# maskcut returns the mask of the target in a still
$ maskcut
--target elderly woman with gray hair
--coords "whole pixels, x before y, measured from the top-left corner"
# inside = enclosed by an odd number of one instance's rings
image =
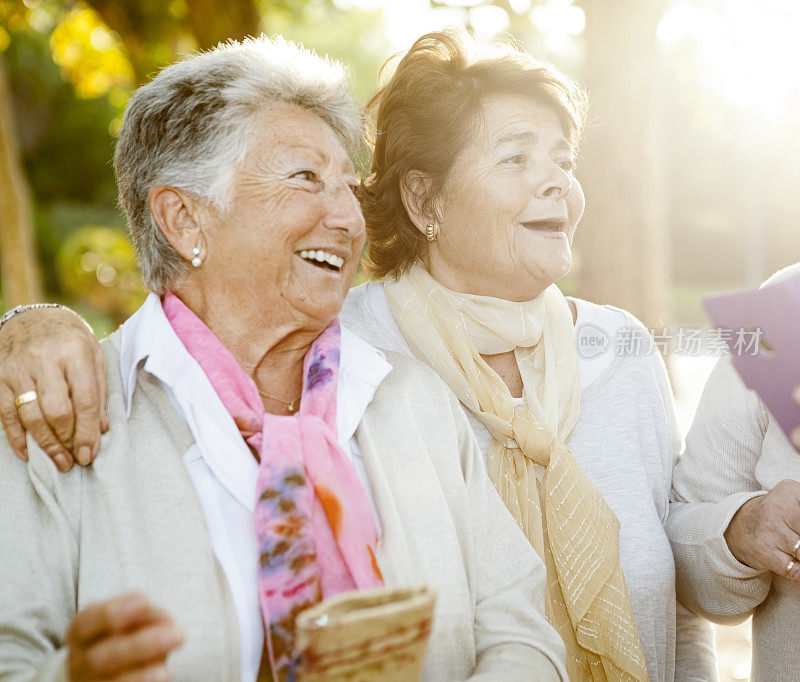
[[[108,387],[108,429],[95,465],[56,475],[52,459],[32,444],[25,463],[9,456],[9,444],[0,440],[5,523],[0,525],[0,677],[6,680],[164,680],[222,680],[291,679],[295,670],[294,615],[331,595],[370,587],[427,583],[438,597],[424,668],[424,679],[566,679],[563,646],[543,615],[545,569],[492,489],[480,451],[458,402],[432,370],[399,355],[383,353],[340,328],[337,317],[355,273],[365,236],[349,154],[360,141],[360,120],[339,66],[286,42],[260,39],[226,45],[171,66],[132,95],[114,156],[120,196],[150,295],[140,309],[102,344]],[[21,415],[40,409],[28,384],[15,399]]]

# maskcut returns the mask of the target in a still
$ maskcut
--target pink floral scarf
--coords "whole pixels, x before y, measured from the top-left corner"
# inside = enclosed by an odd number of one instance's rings
[[[336,318],[315,341],[304,360],[302,397],[298,414],[289,417],[265,413],[256,385],[210,329],[177,297],[167,292],[162,305],[169,322],[187,350],[200,365],[247,442],[260,459],[254,520],[260,555],[258,577],[260,603],[266,631],[266,650],[274,680],[294,679],[294,621],[298,613],[326,597],[349,590],[382,586],[382,578],[375,557],[377,537],[372,511],[365,490],[349,458],[338,443],[336,428],[336,399],[340,352],[340,326]]]

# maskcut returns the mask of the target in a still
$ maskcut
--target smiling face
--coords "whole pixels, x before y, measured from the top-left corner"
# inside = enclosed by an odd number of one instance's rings
[[[427,245],[426,263],[432,276],[452,290],[516,301],[531,300],[568,272],[571,264],[571,241],[584,208],[583,191],[572,173],[574,154],[555,110],[525,97],[513,95],[496,95],[485,98],[470,145],[459,156],[450,172],[440,199],[438,240]]]
[[[355,274],[365,237],[363,217],[353,192],[356,181],[352,164],[334,131],[316,115],[291,105],[275,105],[258,117],[250,139],[244,163],[234,176],[234,189],[229,209],[214,220],[204,232],[207,257],[198,273],[230,304],[250,306],[254,317],[266,316],[275,323],[286,320],[305,328],[324,328],[340,311]]]

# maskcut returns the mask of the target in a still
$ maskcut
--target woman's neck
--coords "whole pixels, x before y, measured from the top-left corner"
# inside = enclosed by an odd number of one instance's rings
[[[552,283],[540,285],[532,288],[520,289],[518,283],[506,281],[498,282],[478,282],[473,278],[466,281],[455,272],[442,263],[431,258],[426,252],[422,257],[421,262],[426,271],[440,284],[451,291],[462,294],[480,296],[520,303],[534,300],[544,293]]]
[[[220,304],[198,291],[183,288],[175,293],[209,328],[232,355],[245,372],[253,379],[264,400],[264,406],[268,411],[281,414],[289,414],[287,404],[296,399],[301,393],[304,358],[318,336],[324,330],[324,326],[309,324],[308,320],[300,320],[275,306],[261,306],[254,301],[234,303],[223,298],[226,303]]]
[[[472,293],[462,286],[456,281],[448,281],[443,277],[441,272],[431,270],[430,259],[428,253],[423,253],[421,260],[422,264],[425,269],[434,279],[447,288],[458,293],[462,293],[467,294]],[[550,286],[532,292],[527,292],[524,296],[520,292],[508,293],[494,291],[488,294],[490,297],[512,301],[521,302],[534,299],[543,293]],[[572,301],[567,300],[573,319],[573,326],[577,321],[577,310],[576,306]]]
[[[514,351],[512,350],[504,353],[492,355],[481,355],[484,361],[495,371],[505,384],[513,397],[518,398],[522,397],[524,387]]]

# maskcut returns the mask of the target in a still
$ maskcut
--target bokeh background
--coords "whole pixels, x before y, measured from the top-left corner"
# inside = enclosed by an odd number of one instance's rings
[[[349,63],[356,93],[364,103],[377,84],[381,65],[426,31],[454,25],[466,27],[484,40],[511,37],[585,86],[593,103],[577,172],[587,194],[587,210],[576,237],[574,269],[562,283],[568,293],[630,309],[652,328],[666,330],[706,325],[699,300],[708,292],[755,285],[778,268],[800,260],[800,162],[800,2],[793,0],[257,0],[0,0],[0,310],[39,299],[65,302],[82,312],[101,335],[112,329],[136,309],[144,294],[116,199],[111,160],[115,135],[130,91],[179,55],[249,34],[278,33]],[[688,425],[713,357],[669,356],[682,427]],[[723,681],[748,678],[748,626],[718,630]]]

